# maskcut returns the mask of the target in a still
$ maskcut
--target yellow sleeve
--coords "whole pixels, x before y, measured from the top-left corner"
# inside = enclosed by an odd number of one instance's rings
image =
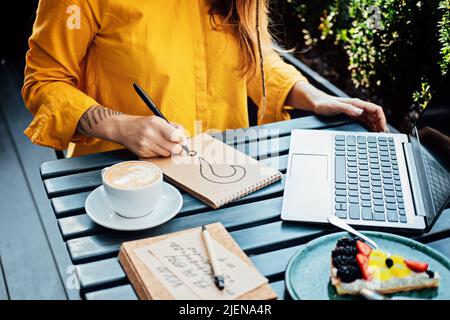
[[[30,139],[34,143],[60,150],[67,149],[69,142],[89,143],[89,138],[76,135],[76,127],[81,116],[90,107],[98,104],[95,100],[82,92],[83,84],[83,69],[86,53],[98,28],[98,21],[89,0],[40,0],[32,34],[29,40],[29,50],[26,55],[25,77],[22,94],[26,106],[33,113],[34,117],[28,128],[24,132]]]
[[[284,104],[287,96],[294,84],[300,81],[307,81],[307,79],[293,66],[284,62],[277,52],[268,45],[264,51],[264,69],[266,81],[266,111],[261,124],[278,121],[288,120],[290,117]],[[262,92],[261,73],[258,65],[254,76],[247,81],[247,88],[248,94],[252,101],[260,107],[262,104]]]

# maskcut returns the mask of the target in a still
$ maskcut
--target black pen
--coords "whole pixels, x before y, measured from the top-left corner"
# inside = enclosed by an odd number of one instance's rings
[[[133,83],[133,86],[135,90],[140,97],[153,113],[154,115],[163,119],[168,123],[173,126],[168,120],[161,112],[152,100],[148,95],[137,83]],[[189,155],[192,154],[187,146],[183,144],[182,147],[185,152]]]

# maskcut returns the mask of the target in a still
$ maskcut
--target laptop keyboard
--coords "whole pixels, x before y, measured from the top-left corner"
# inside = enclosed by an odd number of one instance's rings
[[[424,152],[423,156],[425,168],[428,178],[429,183],[435,208],[440,209],[445,203],[449,194],[450,186],[450,176],[447,172],[438,162],[431,158]]]
[[[335,152],[335,212],[337,217],[345,219],[376,221],[385,221],[406,223],[407,221],[394,141],[393,137],[373,136],[336,135],[334,140]]]

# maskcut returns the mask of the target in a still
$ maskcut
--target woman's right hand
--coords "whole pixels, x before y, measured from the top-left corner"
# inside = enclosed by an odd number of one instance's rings
[[[155,116],[123,116],[113,139],[140,157],[145,158],[160,156],[168,157],[172,154],[178,154],[182,152],[182,144],[186,139],[182,125],[174,123],[169,124],[165,120]]]

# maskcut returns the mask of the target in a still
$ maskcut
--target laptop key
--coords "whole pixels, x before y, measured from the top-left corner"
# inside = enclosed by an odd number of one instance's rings
[[[396,210],[397,208],[396,204],[390,203],[386,203],[386,209],[389,210]]]
[[[355,173],[357,172],[357,168],[355,167],[349,167],[348,170],[348,172],[352,172]]]
[[[344,141],[345,140],[345,136],[343,135],[336,135],[335,138],[336,141]]]
[[[361,200],[369,200],[370,202],[371,198],[370,194],[364,194],[362,192],[360,196]]]
[[[374,199],[383,199],[383,197],[382,193],[373,193],[373,195],[372,195]]]
[[[365,144],[366,142],[366,137],[364,136],[358,136],[357,139],[358,144]]]
[[[387,210],[387,217],[388,221],[393,222],[398,222],[398,218],[397,211],[395,210]]]
[[[399,215],[401,216],[405,216],[406,214],[405,210],[401,209],[399,209]]]
[[[397,197],[397,202],[400,203],[404,203],[403,197]]]
[[[358,186],[356,185],[348,185],[348,190],[358,190]]]
[[[336,156],[345,156],[345,151],[342,151],[336,150],[335,153]]]
[[[369,188],[370,186],[369,182],[360,182],[360,187],[363,188]]]
[[[376,137],[372,136],[368,136],[367,138],[368,142],[370,142],[371,143],[376,142]]]
[[[384,204],[383,200],[379,199],[373,199],[373,204],[377,206],[384,206]]]
[[[369,177],[367,176],[363,176],[359,177],[360,182],[369,182]]]
[[[373,219],[377,221],[385,221],[385,217],[384,212],[375,212],[374,210],[373,215]]]
[[[355,197],[359,196],[358,195],[358,191],[354,190],[349,190],[348,192],[348,196]]]
[[[401,191],[397,191],[396,194],[397,197],[403,197],[403,193]]]
[[[348,178],[354,179],[358,178],[358,177],[357,173],[348,173]]]
[[[359,201],[358,197],[349,197],[348,200],[349,203],[354,204],[360,203],[359,202]]]
[[[398,203],[398,208],[400,209],[404,209],[405,208],[404,203]]]
[[[372,175],[371,178],[373,181],[381,181],[381,176],[379,175]]]
[[[371,183],[373,187],[381,187],[381,182],[379,181],[372,181],[372,183]]]
[[[346,139],[347,145],[354,145],[356,144],[355,137],[356,136],[348,135]]]
[[[382,173],[382,177],[384,178],[388,178],[391,179],[392,178],[392,174],[388,173]]]
[[[346,174],[345,169],[346,171],[345,161],[345,157],[341,156],[336,156],[335,159],[335,182],[344,183],[345,183],[346,179],[345,178]]]
[[[343,141],[341,141],[337,140],[339,141],[335,141],[335,145],[338,146],[345,146],[345,142]]]
[[[367,159],[359,159],[358,162],[360,165],[368,165],[368,163]]]
[[[346,211],[347,209],[347,204],[343,203],[336,203],[335,205],[335,209],[337,210],[341,210]]]
[[[399,217],[400,219],[401,224],[402,223],[406,223],[407,221],[407,220],[406,216],[401,216]]]
[[[370,194],[370,188],[361,188],[360,190],[361,194]]]
[[[383,183],[384,185],[388,184],[392,185],[393,184],[393,180],[391,179],[383,179]]]
[[[336,216],[339,218],[343,219],[347,218],[347,211],[337,210],[336,211]]]
[[[386,197],[393,197],[395,196],[394,191],[385,190],[384,194],[385,194]]]
[[[336,190],[337,189],[345,190],[347,188],[345,183],[336,183],[335,186]]]
[[[361,210],[361,216],[363,220],[373,220],[372,211],[370,207],[362,207]]]
[[[385,197],[385,202],[388,203],[396,203],[395,197]]]
[[[384,213],[384,211],[385,211],[383,206],[375,206],[373,207],[374,211],[375,212],[379,212]]]
[[[394,186],[392,185],[385,185],[384,188],[384,190],[386,190],[390,191],[394,190]]]
[[[335,195],[338,196],[347,196],[347,194],[346,190],[341,190],[337,189],[336,191],[335,189]]]
[[[358,180],[356,179],[349,178],[348,180],[348,184],[358,184]]]
[[[382,193],[382,189],[383,190],[381,187],[373,186],[372,186],[372,191],[376,193]]]
[[[335,198],[335,202],[340,203],[346,203],[347,201],[347,197],[341,196],[336,196]]]
[[[371,202],[369,201],[362,201],[361,204],[362,207],[371,207]]]
[[[350,219],[359,219],[360,217],[360,209],[359,205],[355,204],[350,204],[348,209]]]

